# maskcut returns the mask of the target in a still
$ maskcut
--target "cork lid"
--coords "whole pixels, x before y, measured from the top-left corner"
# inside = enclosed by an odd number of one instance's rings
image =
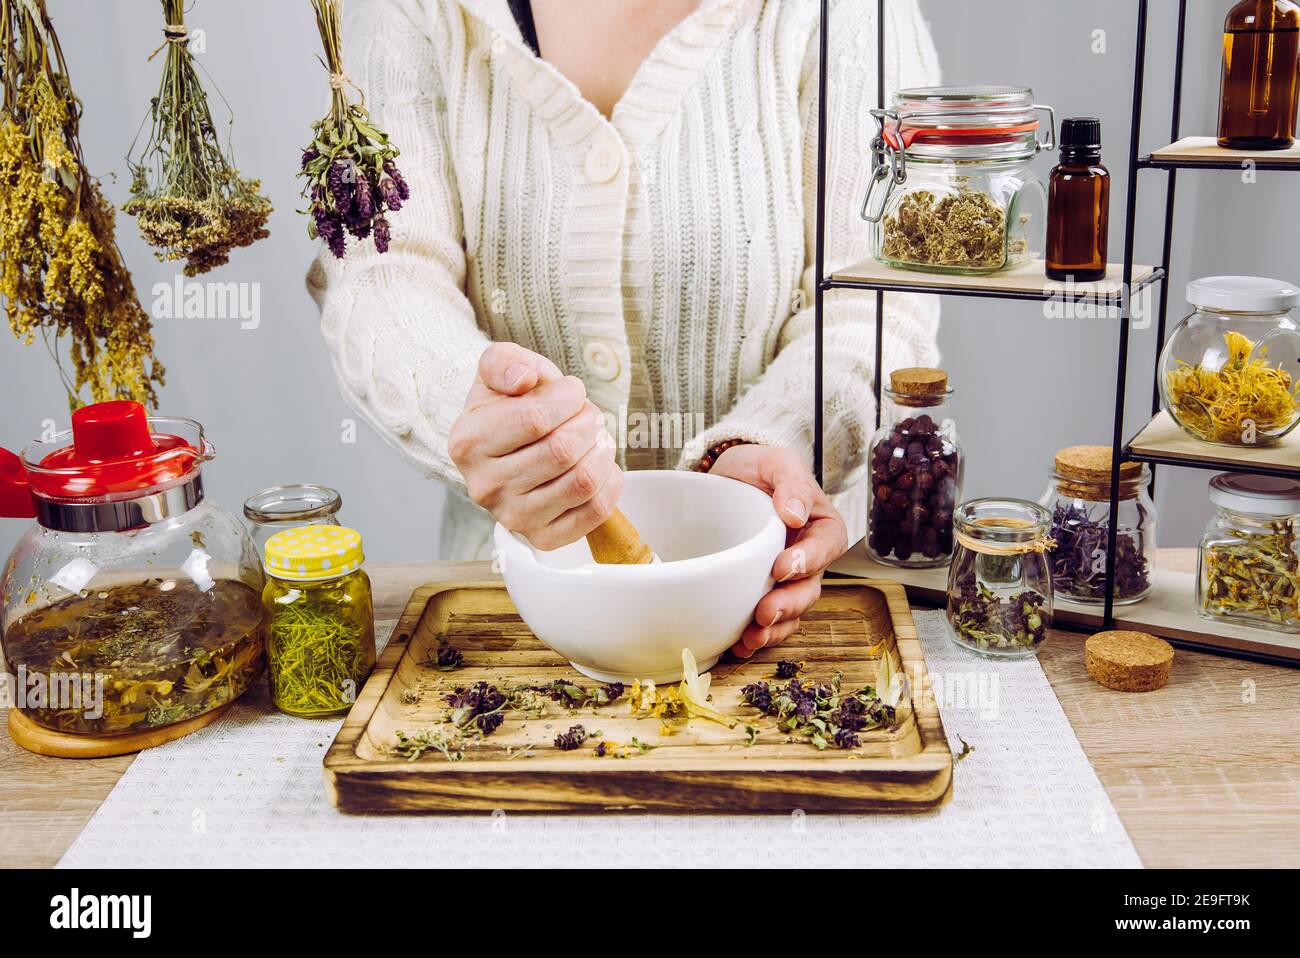
[[[1100,445],[1079,445],[1060,450],[1056,455],[1054,464],[1056,472],[1064,478],[1079,482],[1109,486],[1111,478],[1112,460],[1112,448]],[[1140,478],[1143,468],[1142,462],[1123,462],[1120,467],[1120,480],[1127,481]]]
[[[894,370],[891,374],[891,388],[893,392],[910,397],[941,397],[948,392],[948,374],[942,369],[923,367],[911,367]]]

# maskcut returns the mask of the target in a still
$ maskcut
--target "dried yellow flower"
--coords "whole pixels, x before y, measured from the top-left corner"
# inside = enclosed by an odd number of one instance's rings
[[[71,405],[79,405],[86,389],[94,402],[123,397],[154,406],[165,371],[155,359],[150,319],[139,302],[114,238],[114,213],[81,159],[78,137],[79,104],[71,90],[66,67],[42,0],[0,0],[0,47],[10,54],[3,62],[4,111],[0,113],[0,293],[11,330],[21,342],[31,345],[39,335],[56,356],[59,342],[66,334],[75,375],[63,377]]]
[[[1269,365],[1266,347],[1259,347],[1240,332],[1227,332],[1224,337],[1228,353],[1227,359],[1219,369],[1213,370],[1179,361],[1178,366],[1167,373],[1166,384],[1171,413],[1182,426],[1197,437],[1210,442],[1240,445],[1264,444],[1291,424],[1297,410],[1297,391],[1300,387],[1284,369]]]

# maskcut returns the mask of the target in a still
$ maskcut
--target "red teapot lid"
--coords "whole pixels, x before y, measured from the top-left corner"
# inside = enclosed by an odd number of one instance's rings
[[[204,440],[201,426],[189,420],[149,420],[142,404],[132,401],[110,401],[81,407],[72,414],[72,429],[49,440],[37,441],[27,447],[20,458],[0,449],[0,515],[32,515],[31,501],[19,512],[24,496],[60,500],[131,499],[131,494],[166,486],[190,475],[199,463],[212,458],[213,448]],[[194,438],[153,430],[152,426],[176,426],[194,433]]]

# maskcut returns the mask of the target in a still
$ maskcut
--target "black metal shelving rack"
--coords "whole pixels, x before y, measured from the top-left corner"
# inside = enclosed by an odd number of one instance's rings
[[[1157,356],[1166,338],[1169,301],[1169,273],[1179,170],[1242,170],[1242,160],[1165,159],[1141,152],[1150,0],[1138,0],[1121,286],[1115,297],[1098,294],[1081,297],[1118,310],[1118,358],[1112,444],[1112,476],[1106,582],[1112,584],[1115,573],[1120,469],[1124,462],[1145,462],[1153,469],[1164,466],[1226,471],[1222,460],[1177,458],[1136,450],[1125,439],[1125,417],[1133,297],[1156,283],[1160,284],[1155,347]],[[825,293],[838,288],[874,292],[876,301],[875,353],[875,391],[877,424],[881,416],[884,295],[891,292],[1013,300],[1047,301],[1061,294],[1059,290],[1039,292],[979,289],[944,284],[937,276],[934,283],[904,284],[831,276],[825,273],[825,192],[827,108],[827,71],[830,28],[830,0],[821,0],[817,178],[815,268],[814,470],[820,483],[823,477],[823,314]],[[1148,169],[1167,172],[1160,266],[1134,285],[1137,200],[1140,174]],[[1180,140],[1187,11],[1187,0],[1177,0],[1177,29],[1170,134],[1170,144]],[[1296,666],[1300,663],[1295,657],[1232,649],[1171,636],[1175,644],[1195,649]],[[887,0],[877,0],[877,109],[885,110],[885,15]],[[1231,466],[1232,471],[1297,477],[1300,469],[1283,465],[1242,462]],[[1270,161],[1266,155],[1250,154],[1253,169],[1264,171],[1298,171],[1300,165]],[[1113,588],[1108,587],[1100,624],[1105,628],[1115,627]],[[1159,412],[1159,395],[1152,370],[1152,416]]]

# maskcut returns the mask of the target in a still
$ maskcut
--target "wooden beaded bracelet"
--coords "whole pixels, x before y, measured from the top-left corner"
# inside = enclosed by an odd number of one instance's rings
[[[729,449],[742,445],[751,444],[749,440],[741,439],[729,439],[716,444],[708,450],[704,454],[695,464],[693,468],[696,472],[706,473],[710,472],[720,455]]]

